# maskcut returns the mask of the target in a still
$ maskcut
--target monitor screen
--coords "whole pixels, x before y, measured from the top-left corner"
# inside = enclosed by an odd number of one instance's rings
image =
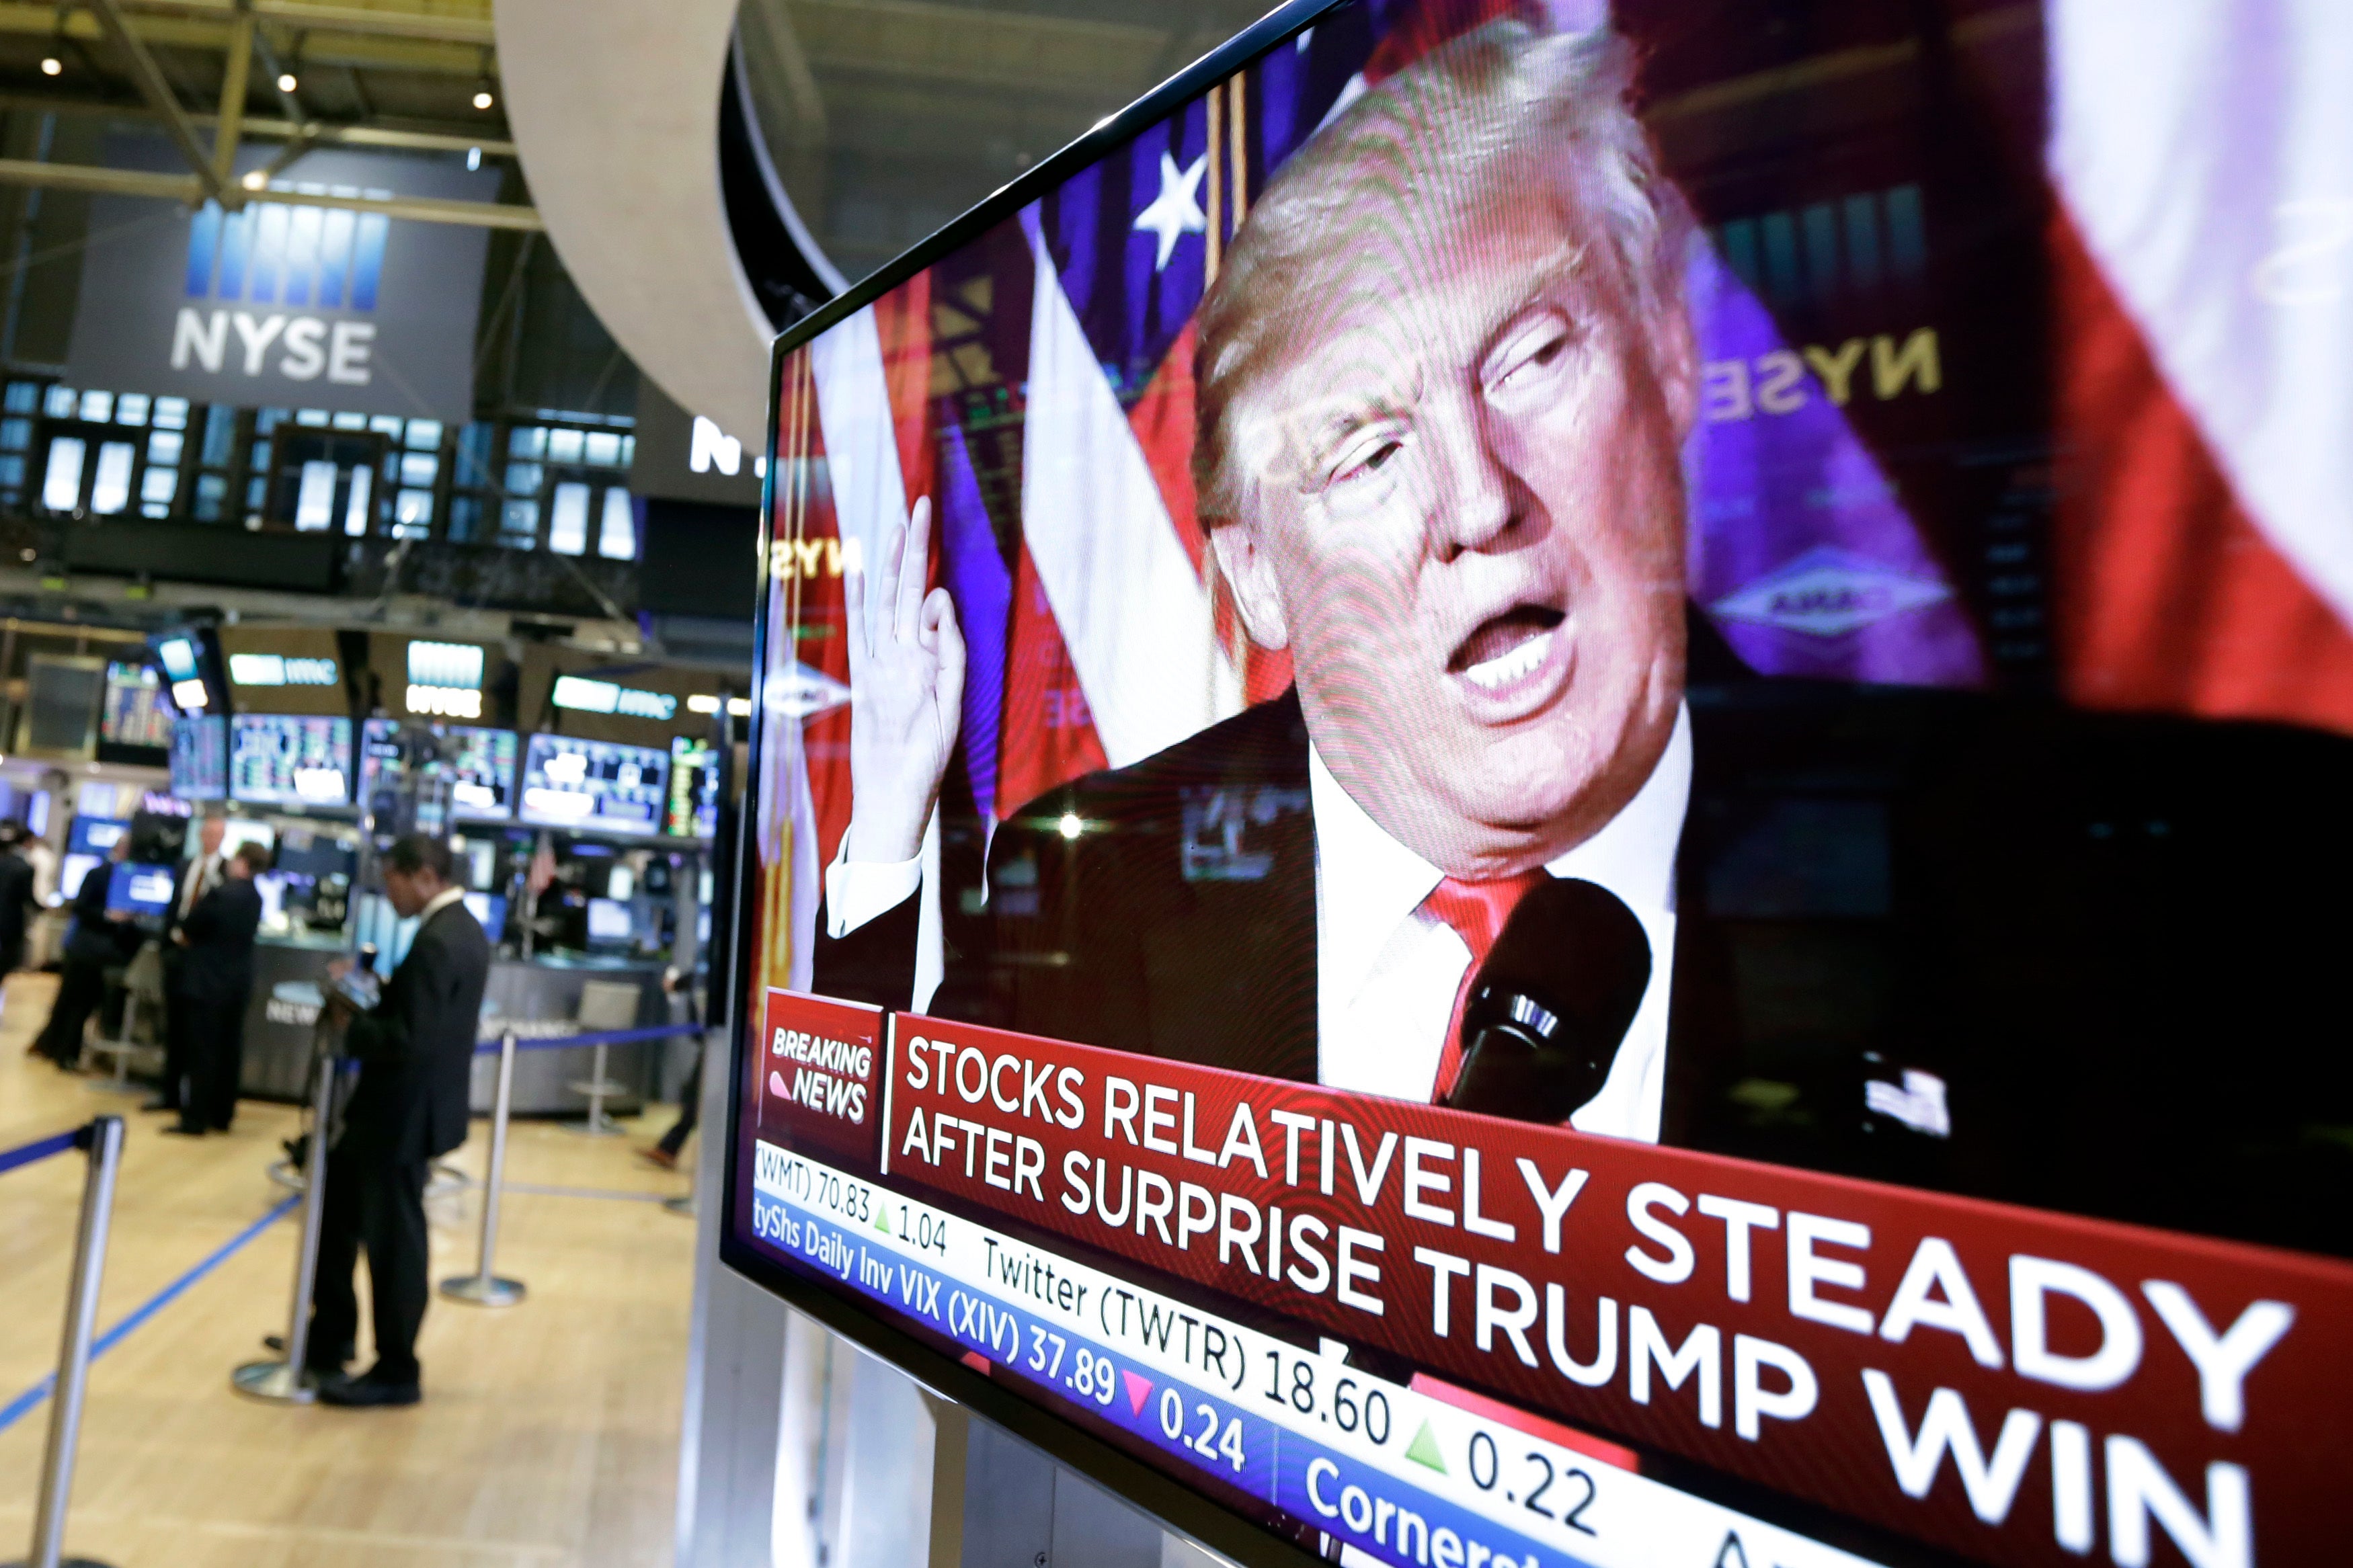
[[[587,901],[586,921],[587,939],[592,945],[615,945],[627,943],[632,937],[634,925],[630,905],[623,900],[607,898],[592,898]]]
[[[288,715],[237,714],[231,719],[230,797],[244,803],[288,805],[343,805],[351,802],[352,726],[349,719]]]
[[[783,334],[774,364],[756,752],[733,932],[739,1028],[723,1258],[943,1392],[1102,1476],[1138,1460],[1177,1483],[1154,1508],[1235,1558],[1415,1564],[2227,1563],[2328,1559],[2348,1467],[2329,1444],[2353,1364],[2353,1079],[2337,1026],[2353,858],[2353,453],[2345,226],[2301,204],[2344,141],[2348,32],[2334,9],[2253,26],[2232,7],[1402,0],[1291,6]]]
[[[665,832],[683,837],[711,838],[716,835],[719,784],[719,752],[710,742],[679,736],[671,741],[670,787],[664,822]]]
[[[502,938],[509,901],[504,895],[469,890],[462,895],[462,901],[483,929],[489,941],[495,946]]]
[[[163,749],[170,745],[174,716],[168,702],[164,699],[155,667],[145,662],[111,661],[107,666],[100,717],[100,741],[112,744]]]
[[[94,816],[84,813],[75,816],[69,832],[69,852],[102,857],[109,853],[130,829],[131,824],[128,819]]]
[[[226,798],[227,780],[227,721],[216,715],[174,719],[170,732],[170,769],[172,795],[182,800],[191,802],[217,801]]]
[[[137,915],[158,915],[169,912],[174,900],[176,879],[176,867],[124,862],[117,868],[108,888],[108,909]]]
[[[648,748],[556,735],[533,734],[526,749],[519,816],[526,823],[591,832],[652,834],[660,829],[669,761],[663,752]]]
[[[70,900],[78,894],[88,873],[101,863],[102,857],[87,854],[69,853],[60,858],[58,889],[61,900]]]
[[[450,774],[450,813],[454,818],[486,821],[505,820],[512,816],[519,736],[513,731],[452,726],[444,732],[444,757]]]

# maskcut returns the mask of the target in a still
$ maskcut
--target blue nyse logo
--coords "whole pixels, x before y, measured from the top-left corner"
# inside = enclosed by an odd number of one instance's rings
[[[193,303],[181,306],[174,326],[172,368],[257,377],[269,372],[299,383],[321,379],[347,386],[369,384],[376,325],[353,317],[375,310],[391,220],[383,214],[259,200],[230,215],[210,201],[191,220],[185,278],[186,299],[222,302],[209,309]],[[280,184],[271,188],[309,195],[390,199],[390,191]]]

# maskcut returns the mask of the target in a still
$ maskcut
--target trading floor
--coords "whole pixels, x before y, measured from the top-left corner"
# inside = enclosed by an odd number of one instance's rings
[[[530,1286],[524,1303],[493,1311],[434,1300],[419,1342],[427,1399],[415,1409],[360,1411],[259,1405],[230,1392],[230,1368],[263,1355],[260,1336],[282,1330],[298,1228],[267,1168],[300,1121],[296,1107],[246,1101],[230,1136],[184,1141],[159,1135],[170,1118],[139,1113],[140,1098],[97,1091],[23,1052],[47,1011],[54,978],[24,973],[8,978],[0,1024],[0,1149],[116,1110],[130,1123],[98,1329],[114,1341],[92,1365],[68,1544],[69,1555],[187,1568],[400,1568],[450,1564],[559,1568],[669,1560],[691,1281],[692,1223],[661,1205],[686,1183],[642,1165],[631,1152],[667,1125],[671,1108],[654,1106],[627,1137],[584,1138],[549,1121],[518,1121],[510,1141],[498,1270]],[[14,1555],[27,1536],[49,1407],[25,1400],[55,1365],[84,1160],[71,1152],[0,1175],[0,1559]],[[479,1184],[429,1200],[435,1279],[471,1269],[480,1193]],[[480,1178],[488,1150],[480,1121],[452,1162]]]

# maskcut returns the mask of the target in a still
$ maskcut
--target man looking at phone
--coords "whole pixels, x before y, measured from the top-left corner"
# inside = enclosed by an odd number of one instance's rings
[[[361,1068],[327,1158],[319,1261],[308,1355],[322,1404],[358,1407],[416,1405],[421,1396],[420,1368],[413,1348],[428,1299],[427,1225],[422,1198],[431,1160],[462,1144],[468,1123],[470,1071],[491,954],[487,937],[464,903],[446,840],[415,833],[395,842],[383,861],[384,893],[398,918],[420,921],[407,952],[385,985],[379,1005],[361,1013],[340,988],[330,993],[331,1017],[343,1027],[343,1052]],[[377,1362],[359,1378],[343,1375],[354,1344],[359,1315],[353,1272],[363,1247],[369,1264]],[[345,963],[332,972],[338,983],[349,970]]]

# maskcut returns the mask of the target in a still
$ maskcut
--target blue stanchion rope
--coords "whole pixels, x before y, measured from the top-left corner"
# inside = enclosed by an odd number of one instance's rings
[[[0,1152],[0,1174],[77,1147],[82,1137],[84,1130],[77,1129],[28,1142]]]

